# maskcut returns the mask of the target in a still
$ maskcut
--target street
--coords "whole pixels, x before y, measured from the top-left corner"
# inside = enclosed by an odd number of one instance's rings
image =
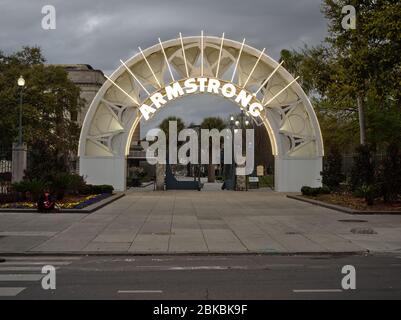
[[[225,299],[314,299],[401,299],[401,254],[383,255],[335,255],[308,255],[296,256],[274,255],[167,255],[155,256],[151,255],[141,256],[16,256],[4,257],[7,261],[0,263],[0,299],[139,299],[146,300],[197,299],[202,300]],[[344,276],[341,272],[343,265],[353,265],[356,270],[356,290],[344,290],[340,282]],[[43,265],[53,265],[56,269],[56,290],[44,290],[41,285],[44,276],[41,272]]]

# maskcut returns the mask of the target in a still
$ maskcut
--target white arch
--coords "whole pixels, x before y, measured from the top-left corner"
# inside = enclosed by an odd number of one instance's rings
[[[290,85],[283,93],[268,104],[260,116],[255,120],[266,127],[270,139],[275,160],[275,189],[279,191],[298,191],[302,185],[319,186],[322,166],[323,146],[321,133],[317,117],[307,96],[291,74],[265,53],[243,43],[221,37],[200,36],[179,38],[161,42],[133,56],[115,70],[101,88],[92,102],[84,120],[79,143],[80,173],[86,176],[88,182],[96,184],[111,184],[118,190],[125,190],[125,163],[133,133],[141,118],[141,114],[138,109],[154,92],[162,90],[171,81],[173,73],[176,81],[183,81],[189,77],[200,77],[203,71],[204,77],[215,78],[218,70],[217,78],[222,81],[231,82],[233,67],[236,66],[232,83],[237,87],[255,95],[254,99],[265,105],[280,91]]]

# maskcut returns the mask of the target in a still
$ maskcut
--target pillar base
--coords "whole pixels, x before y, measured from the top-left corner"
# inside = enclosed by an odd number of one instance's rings
[[[105,184],[112,185],[115,191],[126,191],[126,157],[80,157],[79,162],[80,163],[79,168],[80,173],[88,184],[99,185]]]
[[[12,183],[22,181],[25,175],[25,171],[27,168],[27,145],[25,144],[20,145],[16,143],[14,143],[12,147]]]
[[[322,186],[321,178],[322,164],[322,157],[317,157],[313,159],[288,159],[275,156],[275,191],[282,192],[300,192],[302,186],[318,187]]]

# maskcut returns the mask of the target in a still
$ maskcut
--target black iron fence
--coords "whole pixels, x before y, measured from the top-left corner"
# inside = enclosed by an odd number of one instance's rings
[[[11,182],[12,162],[12,149],[10,145],[10,147],[0,146],[0,194],[7,194],[10,192],[11,186]]]

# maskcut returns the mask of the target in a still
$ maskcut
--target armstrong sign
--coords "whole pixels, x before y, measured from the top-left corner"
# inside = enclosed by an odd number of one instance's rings
[[[139,109],[145,120],[148,120],[155,111],[162,107],[170,101],[184,95],[200,93],[219,94],[226,98],[233,100],[243,108],[247,110],[252,117],[258,117],[263,109],[263,107],[261,103],[257,101],[256,97],[252,94],[230,82],[213,78],[201,77],[196,78],[187,78],[189,79],[174,82],[157,92],[152,94],[146,101],[147,103],[142,104]]]

